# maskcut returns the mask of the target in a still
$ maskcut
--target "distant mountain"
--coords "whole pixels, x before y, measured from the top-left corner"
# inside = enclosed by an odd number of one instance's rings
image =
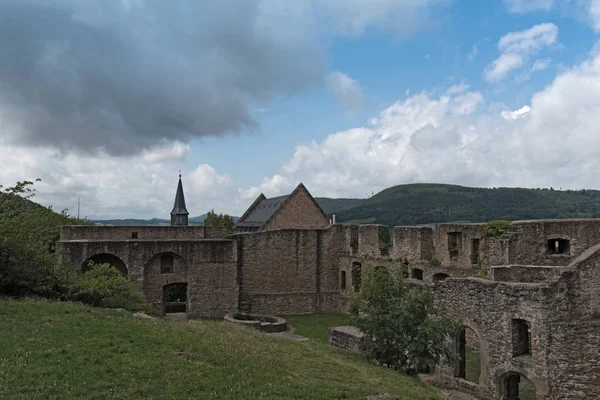
[[[366,200],[362,199],[350,199],[344,198],[336,199],[330,198],[319,197],[314,198],[326,214],[331,215],[338,212],[345,211],[361,204]]]
[[[506,188],[477,188],[440,184],[410,184],[396,186],[383,190],[372,197],[347,210],[335,213],[337,222],[376,223],[392,226],[450,222],[483,222],[498,219],[512,220],[558,218],[600,218],[600,190],[569,190]]]
[[[153,218],[154,219],[122,219],[100,220],[92,220],[93,223],[97,224],[119,226],[140,226],[163,225],[170,225],[170,220]],[[202,225],[207,214],[202,214],[202,215],[194,217],[189,218],[188,221],[189,225]],[[239,217],[232,216],[236,223]]]

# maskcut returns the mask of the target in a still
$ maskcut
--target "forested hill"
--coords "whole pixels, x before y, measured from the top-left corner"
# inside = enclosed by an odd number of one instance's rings
[[[600,190],[567,190],[508,188],[475,188],[452,185],[436,184],[410,184],[391,187],[380,192],[356,206],[344,211],[336,212],[336,222],[359,222],[378,223],[392,226],[450,222],[483,222],[498,219],[514,220],[556,218],[600,218]]]

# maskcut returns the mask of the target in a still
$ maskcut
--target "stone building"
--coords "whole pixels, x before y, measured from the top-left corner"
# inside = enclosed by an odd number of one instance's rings
[[[410,280],[431,286],[438,303],[463,321],[465,330],[455,341],[461,360],[455,365],[438,367],[434,375],[440,383],[487,399],[518,399],[519,387],[526,387],[535,392],[538,400],[600,399],[600,220],[546,220],[513,222],[502,236],[487,237],[482,224],[446,224],[410,227],[394,227],[390,235],[383,234],[387,227],[376,225],[349,226],[332,224],[302,184],[289,195],[267,200],[262,194],[241,218],[233,238],[226,238],[224,229],[185,225],[172,218],[172,226],[137,227],[69,226],[63,228],[60,243],[73,267],[85,269],[89,261],[110,262],[135,282],[153,305],[155,313],[184,312],[193,317],[221,317],[234,310],[279,315],[346,312],[351,295],[361,289],[363,266],[403,266]],[[479,376],[468,380],[466,368],[467,348],[476,349],[480,359]],[[180,179],[177,191],[173,217],[188,215]]]
[[[290,195],[281,196],[268,199],[261,193],[244,214],[240,218],[237,223],[235,229],[235,233],[240,233],[264,231],[283,229],[315,229],[327,227],[329,224],[329,219],[315,200],[301,182]]]

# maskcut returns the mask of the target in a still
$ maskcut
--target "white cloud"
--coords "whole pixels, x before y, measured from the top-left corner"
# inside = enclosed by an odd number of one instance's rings
[[[188,208],[192,216],[200,215],[213,208],[218,211],[241,212],[247,205],[240,196],[231,178],[216,171],[210,165],[202,164],[190,170],[185,163],[185,156],[190,149],[189,145],[180,143],[154,148],[132,157],[119,157],[100,152],[94,155],[62,154],[55,150],[44,148],[32,149],[27,147],[8,144],[0,140],[0,169],[2,173],[0,184],[8,186],[19,180],[30,180],[41,178],[42,182],[36,183],[37,193],[34,200],[46,205],[52,205],[55,210],[69,208],[71,214],[76,213],[77,199],[81,195],[81,215],[93,218],[129,217],[133,218],[168,217],[171,210],[176,189],[178,170],[182,170],[184,187]]]
[[[590,19],[590,22],[592,27],[596,32],[600,32],[600,0],[589,0],[588,10]]]
[[[531,69],[532,72],[545,70],[550,64],[551,63],[551,59],[537,59]]]
[[[497,82],[506,78],[514,71],[522,68],[530,57],[538,53],[542,48],[547,47],[555,43],[558,33],[558,28],[553,23],[543,23],[523,31],[508,33],[499,40],[498,47],[502,53],[499,58],[487,67],[485,71],[485,77],[488,82]]]
[[[505,3],[509,11],[513,13],[525,13],[542,10],[546,11],[551,9],[554,4],[554,0],[504,0]]]
[[[507,120],[514,120],[526,117],[532,109],[528,106],[526,105],[521,108],[517,110],[511,111],[502,111],[501,116]]]
[[[506,109],[502,113],[493,106],[483,107],[481,94],[474,92],[451,94],[445,93],[437,98],[424,92],[394,103],[380,114],[369,128],[356,128],[331,134],[322,142],[298,146],[293,157],[279,169],[277,180],[289,182],[289,186],[278,190],[286,191],[302,180],[312,193],[319,196],[348,197],[362,197],[373,190],[377,191],[393,185],[416,182],[436,182],[483,186],[520,186],[531,187],[600,188],[596,172],[600,167],[600,135],[596,134],[600,122],[600,55],[582,64],[559,74],[549,86],[533,95],[529,104],[513,111]],[[266,178],[263,189],[268,189],[271,181]]]
[[[347,75],[339,71],[337,71],[330,74],[328,78],[328,86],[336,101],[344,110],[347,114],[352,115],[359,111],[363,107],[364,101],[364,96],[357,82]]]

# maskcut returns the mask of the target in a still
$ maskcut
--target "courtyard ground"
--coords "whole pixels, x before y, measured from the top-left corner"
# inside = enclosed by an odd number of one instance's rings
[[[94,308],[74,304],[42,301],[19,301],[0,299],[0,398],[5,399],[241,399],[364,399],[368,396],[382,392],[392,393],[403,399],[439,399],[438,392],[417,380],[371,364],[351,352],[329,347],[323,337],[323,324],[311,329],[310,317],[302,317],[306,326],[296,320],[300,334],[316,339],[306,342],[297,342],[267,335],[247,328],[219,321],[194,320],[176,321],[136,319],[129,312]]]

